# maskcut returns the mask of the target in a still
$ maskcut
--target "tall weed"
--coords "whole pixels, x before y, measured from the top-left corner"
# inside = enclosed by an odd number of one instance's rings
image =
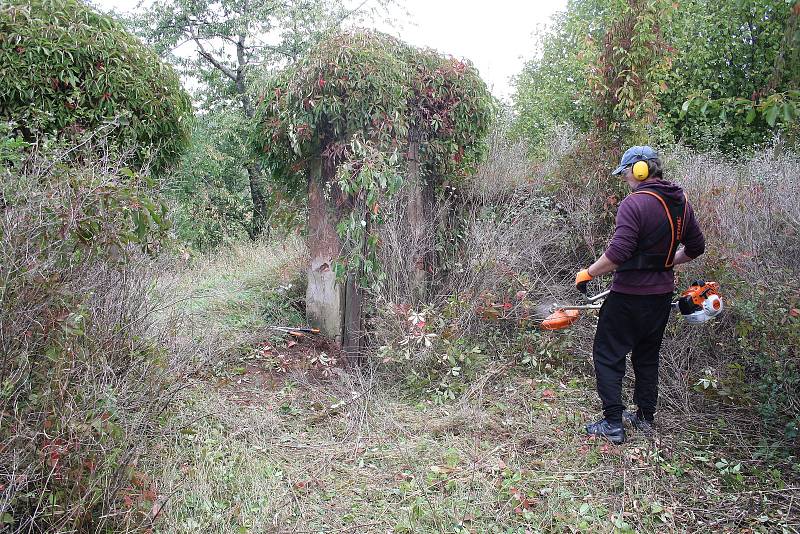
[[[182,387],[180,380],[193,359],[176,342],[176,323],[153,296],[154,263],[141,251],[155,252],[168,227],[146,176],[129,171],[120,160],[108,157],[102,142],[90,137],[81,145],[62,147],[26,147],[14,139],[1,140],[4,156],[0,220],[0,448],[0,522],[10,531],[85,532],[109,529],[122,532],[148,524],[159,491],[147,474],[137,470],[138,459],[159,440],[159,420]]]

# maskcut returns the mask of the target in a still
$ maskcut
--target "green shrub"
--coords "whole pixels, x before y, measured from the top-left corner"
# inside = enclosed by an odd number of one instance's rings
[[[190,101],[172,68],[162,64],[156,55],[109,17],[99,14],[79,0],[9,0],[0,5],[0,120],[15,122],[17,130],[29,141],[42,134],[69,135],[92,129],[117,117],[126,126],[116,131],[116,144],[122,147],[130,145],[140,147],[137,164],[147,162],[151,157],[154,169],[160,169],[176,157],[188,139],[192,114]]]

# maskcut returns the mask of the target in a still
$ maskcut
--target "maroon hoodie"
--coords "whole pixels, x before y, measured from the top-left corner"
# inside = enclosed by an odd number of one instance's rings
[[[617,214],[615,231],[605,255],[612,262],[619,265],[630,259],[636,250],[640,239],[653,234],[667,216],[663,207],[658,199],[648,194],[630,194],[620,203]],[[671,293],[675,290],[674,274],[672,269],[665,271],[646,271],[636,270],[614,273],[611,290],[620,293],[639,295],[645,295]],[[705,251],[705,241],[694,214],[690,203],[686,208],[683,237],[681,241],[688,256],[694,259]],[[684,194],[681,187],[673,183],[659,179],[653,179],[639,184],[635,190],[644,186],[657,192],[665,197],[681,200]],[[668,234],[662,242],[653,246],[650,252],[668,253],[671,238]]]

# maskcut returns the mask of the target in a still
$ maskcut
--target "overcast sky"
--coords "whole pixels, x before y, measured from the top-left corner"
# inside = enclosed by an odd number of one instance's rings
[[[537,27],[547,23],[554,12],[564,9],[567,0],[541,0],[537,1],[511,0],[404,0],[404,5],[411,18],[399,28],[391,32],[413,45],[432,47],[444,53],[471,60],[476,66],[494,94],[508,100],[512,91],[510,78],[519,73],[524,63],[534,52],[533,34]],[[91,0],[93,4],[105,10],[127,11],[132,9],[139,0]]]

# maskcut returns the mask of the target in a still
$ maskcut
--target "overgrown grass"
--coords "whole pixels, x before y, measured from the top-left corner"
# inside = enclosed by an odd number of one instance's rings
[[[282,242],[271,244],[238,243],[208,256],[201,257],[192,264],[161,280],[162,290],[178,296],[180,307],[191,313],[199,323],[209,327],[222,326],[232,331],[242,332],[271,325],[281,325],[283,321],[292,321],[294,326],[305,321],[299,308],[292,312],[292,306],[302,301],[304,288],[303,260],[305,255],[303,242],[297,238],[289,238]]]
[[[723,438],[725,428],[710,429],[708,439],[690,433],[668,432],[657,445],[636,434],[623,448],[586,440],[581,429],[589,414],[591,383],[582,380],[566,387],[559,377],[532,377],[510,368],[494,368],[490,380],[476,386],[458,402],[439,406],[422,397],[413,402],[399,400],[403,392],[375,388],[367,391],[356,387],[357,399],[339,412],[327,416],[331,404],[352,398],[348,378],[320,384],[290,377],[246,406],[230,396],[232,391],[200,389],[181,420],[188,424],[173,444],[163,484],[170,497],[163,516],[162,532],[333,532],[498,532],[719,530],[752,527],[763,532],[800,527],[796,513],[790,516],[793,488],[775,472],[761,473],[751,468],[751,459],[726,456],[710,441]],[[193,414],[210,414],[197,421]]]
[[[557,346],[531,360],[525,358],[525,343],[505,342],[508,332],[484,332],[484,348],[463,376],[455,399],[438,394],[426,384],[398,377],[392,364],[371,363],[364,368],[344,370],[334,365],[326,375],[314,372],[315,363],[281,369],[277,356],[305,346],[302,359],[320,350],[307,338],[290,348],[291,338],[266,337],[264,330],[283,304],[268,304],[287,297],[279,291],[294,275],[303,248],[257,245],[199,262],[172,281],[185,290],[203,289],[205,297],[195,308],[201,319],[228,325],[243,349],[229,354],[222,372],[198,377],[191,384],[192,393],[169,420],[171,439],[163,444],[158,461],[147,468],[157,476],[160,499],[156,530],[160,532],[608,532],[719,531],[741,530],[797,532],[800,527],[800,516],[793,504],[799,473],[764,460],[732,426],[708,417],[701,432],[688,429],[679,413],[661,413],[662,433],[655,443],[634,432],[623,447],[586,440],[582,425],[595,417],[596,400],[586,352]],[[529,339],[537,347],[548,346],[544,339]]]
[[[596,317],[589,315],[567,333],[538,332],[531,300],[567,298],[575,264],[606,240],[595,229],[606,226],[614,205],[594,198],[600,189],[547,192],[555,177],[543,166],[529,182],[510,175],[526,168],[518,162],[493,161],[497,169],[510,169],[505,190],[475,188],[470,198],[460,252],[470,256],[429,303],[409,301],[399,263],[372,321],[377,349],[362,367],[342,367],[335,347],[315,338],[283,336],[269,327],[303,324],[302,301],[305,252],[299,241],[238,246],[198,260],[161,281],[162,292],[173,291],[203,333],[219,339],[214,366],[192,378],[189,397],[169,417],[170,437],[148,469],[158,477],[159,495],[156,529],[162,532],[451,532],[458,533],[734,531],[800,532],[800,465],[790,435],[758,418],[758,384],[776,384],[774,410],[785,419],[796,402],[789,374],[779,378],[781,365],[758,381],[741,364],[753,360],[763,367],[781,351],[794,359],[794,349],[779,340],[795,331],[794,318],[776,325],[767,321],[752,278],[782,258],[772,247],[746,271],[725,265],[713,250],[758,227],[750,222],[761,217],[784,228],[785,220],[774,190],[762,212],[736,217],[740,205],[698,203],[717,211],[700,215],[709,233],[709,256],[679,273],[682,281],[703,271],[721,281],[731,309],[715,323],[694,329],[677,321],[670,325],[662,353],[662,398],[655,441],[630,429],[629,442],[619,447],[585,438],[584,423],[596,419],[598,406],[591,362],[591,343]],[[396,259],[414,257],[400,231],[386,233],[383,250]],[[792,236],[774,243],[785,251],[782,266],[795,264]],[[714,187],[728,187],[726,164],[712,165]],[[784,307],[792,302],[782,273],[778,295]],[[412,304],[425,313],[423,324],[408,322]],[[697,179],[687,189],[700,198],[706,183]],[[788,170],[796,164],[790,157],[772,165]],[[796,197],[796,189],[783,184],[781,194]],[[695,166],[690,159],[677,161],[678,170]],[[746,163],[735,179],[747,180]],[[702,378],[714,387],[697,390]],[[630,399],[630,373],[624,384]],[[427,346],[425,333],[437,334]]]

